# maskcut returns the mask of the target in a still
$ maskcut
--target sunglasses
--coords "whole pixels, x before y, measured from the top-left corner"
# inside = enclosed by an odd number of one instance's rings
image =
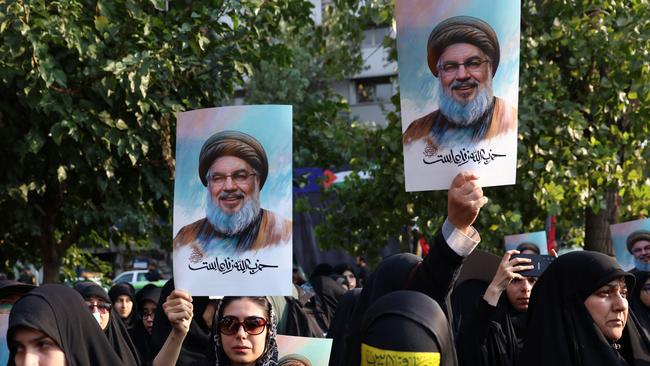
[[[89,302],[86,302],[87,305],[90,311],[93,312],[93,308],[97,307],[98,312],[101,314],[105,314],[109,312],[111,308],[111,304],[103,303],[93,304]]]
[[[241,325],[247,333],[251,335],[256,335],[261,334],[264,330],[267,324],[267,320],[265,318],[254,316],[247,317],[243,321],[239,321],[237,317],[231,316],[224,316],[219,322],[219,330],[222,334],[229,335],[233,335],[239,331]]]

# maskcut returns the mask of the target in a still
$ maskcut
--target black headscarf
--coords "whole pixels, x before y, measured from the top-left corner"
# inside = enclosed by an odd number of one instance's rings
[[[328,276],[334,272],[333,268],[330,264],[326,263],[319,263],[314,269],[310,275],[310,280],[316,277],[321,276]]]
[[[96,297],[102,300],[107,303],[111,303],[111,301],[106,290],[105,290],[94,282],[86,281],[88,282],[79,282],[75,284],[74,289],[81,294],[85,301],[86,300],[91,297]]]
[[[133,304],[132,310],[131,311],[127,318],[120,318],[123,322],[130,334],[132,333],[134,328],[139,321],[138,314],[137,306],[135,298],[135,289],[131,284],[127,283],[118,283],[111,287],[108,293],[110,300],[114,306],[119,296],[124,295],[128,296],[131,300]]]
[[[115,309],[111,307],[108,325],[104,330],[107,338],[113,349],[122,361],[122,365],[128,366],[133,365],[140,365],[139,357],[136,348],[132,341],[125,325],[121,320],[119,315]],[[92,282],[85,282],[75,285],[75,288],[85,300],[91,297],[97,297],[110,304],[110,299],[106,291],[98,285]]]
[[[504,290],[495,308],[482,299],[488,286],[484,281],[472,279],[465,282],[457,287],[452,294],[452,305],[454,313],[454,327],[456,334],[456,342],[459,364],[463,366],[513,366],[517,364],[517,359],[522,347],[526,334],[526,313],[518,312],[511,304]]]
[[[354,315],[350,319],[346,333],[346,338],[342,345],[344,349],[332,349],[332,353],[345,352],[347,363],[354,364],[359,364],[360,336],[361,321],[366,311],[372,303],[382,296],[393,291],[402,290],[407,288],[409,276],[414,267],[420,263],[420,258],[411,254],[403,253],[391,256],[382,261],[376,269],[369,277],[361,292],[354,311]]]
[[[327,276],[317,276],[310,279],[312,286],[320,301],[326,317],[327,325],[328,330],[339,300],[339,299],[346,291],[342,286],[333,279]]]
[[[149,301],[159,304],[162,291],[162,289],[152,284],[148,284],[141,289],[136,296],[137,304],[141,307],[145,301]]]
[[[330,358],[329,365],[340,365],[344,364],[345,348],[345,337],[347,324],[349,323],[362,290],[361,288],[355,288],[349,291],[348,291],[340,298],[326,337],[332,339],[332,349],[341,350],[339,351],[330,353]]]
[[[575,366],[602,365],[624,365],[622,357],[629,366],[650,365],[649,341],[639,332],[634,315],[629,314],[622,338],[617,342],[621,347],[618,352],[604,336],[591,317],[584,302],[593,292],[613,280],[624,277],[629,289],[633,288],[634,278],[631,274],[624,272],[613,258],[601,253],[585,251],[568,253],[555,259],[533,287],[528,310],[527,338],[519,358],[520,365],[552,365],[556,366],[569,365]]]
[[[442,233],[438,232],[434,238],[428,255],[424,259],[409,253],[402,253],[391,256],[383,260],[368,279],[362,291],[347,329],[345,342],[346,350],[332,349],[332,353],[345,351],[346,364],[355,365],[359,364],[361,342],[360,337],[361,320],[369,306],[380,297],[393,291],[406,290],[417,291],[427,295],[441,306],[449,321],[453,316],[450,311],[449,295],[455,280],[458,276],[464,258],[455,253],[446,243]]]
[[[31,291],[14,304],[10,314],[8,334],[8,340],[12,339],[15,331],[21,327],[31,328],[42,332],[54,340],[63,351],[68,366],[107,366],[122,365],[121,361],[102,332],[97,322],[89,312],[82,297],[75,291],[63,285],[55,284],[46,284]],[[12,349],[8,366],[14,366],[15,349]]]
[[[453,330],[454,334],[458,333],[460,327],[466,318],[470,318],[477,310],[480,302],[488,286],[487,282],[477,279],[469,279],[455,287],[451,295],[451,300],[453,312]]]
[[[365,355],[368,361],[374,359],[373,351],[366,349],[371,346],[376,352],[386,354],[387,351],[397,358],[402,357],[406,360],[413,357],[413,353],[429,353],[428,357],[433,357],[435,353],[439,353],[441,366],[453,366],[457,365],[453,343],[453,339],[446,316],[438,304],[428,296],[419,292],[411,291],[395,291],[381,297],[369,308],[363,318],[361,330],[362,350],[362,365]],[[392,352],[400,352],[411,353],[411,355],[397,354]],[[394,360],[394,364],[401,364],[400,360]]]
[[[183,342],[182,347],[176,365],[181,366],[199,364],[204,364],[206,359],[214,359],[214,349],[210,339],[211,328],[205,322],[203,314],[210,301],[208,297],[204,297],[194,296],[192,301],[193,309],[193,316],[189,330]],[[152,333],[151,344],[151,351],[154,357],[159,353],[167,338],[172,330],[172,326],[165,313],[162,306],[168,297],[174,289],[174,282],[172,277],[163,287],[160,296],[160,301],[156,311]]]
[[[151,365],[156,355],[152,352],[151,341],[152,336],[147,331],[144,325],[142,317],[138,313],[137,321],[132,330],[128,331],[139,355],[141,361],[143,365]],[[146,301],[150,301],[158,305],[162,289],[152,284],[148,284],[141,289],[136,296],[138,309],[144,309],[144,304]]]
[[[630,301],[630,310],[634,313],[640,324],[640,329],[644,332],[646,337],[650,338],[650,307],[647,306],[642,302],[640,297],[643,287],[650,276],[650,272],[642,271],[636,271],[635,273],[636,281],[634,290],[631,292]]]
[[[4,299],[4,298],[14,294],[21,295],[21,296],[33,289],[37,287],[36,286],[12,280],[0,280],[0,299]]]

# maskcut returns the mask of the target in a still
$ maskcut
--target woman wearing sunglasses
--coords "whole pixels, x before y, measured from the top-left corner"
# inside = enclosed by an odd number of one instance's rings
[[[278,360],[278,352],[276,342],[276,321],[269,301],[264,297],[225,297],[222,301],[215,316],[215,324],[217,328],[214,334],[216,350],[217,365],[225,364],[241,366],[248,365],[264,366],[269,365],[276,365]]]
[[[278,353],[276,341],[276,326],[277,322],[270,302],[264,297],[224,297],[218,306],[213,323],[212,337],[214,349],[214,358],[206,359],[204,365],[264,366],[277,365],[278,359]],[[176,365],[183,341],[188,331],[193,315],[192,299],[189,294],[181,290],[175,289],[163,305],[164,310],[172,326],[172,330],[161,350],[154,360],[153,366]]]
[[[84,299],[89,311],[97,321],[108,339],[114,350],[122,360],[124,365],[140,365],[140,359],[126,327],[119,317],[119,314],[113,309],[107,292],[100,286],[92,282],[82,282],[75,285],[75,289],[79,292]]]

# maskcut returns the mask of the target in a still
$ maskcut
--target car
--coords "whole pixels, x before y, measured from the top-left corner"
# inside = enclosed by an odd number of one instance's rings
[[[151,283],[159,287],[163,287],[167,281],[167,279],[163,279],[156,281],[150,281],[145,277],[149,270],[130,270],[122,273],[113,279],[113,284],[122,283],[130,283],[134,287],[136,291],[148,284]]]

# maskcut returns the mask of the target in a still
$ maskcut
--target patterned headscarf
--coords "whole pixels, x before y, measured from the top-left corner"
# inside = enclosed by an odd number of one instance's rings
[[[268,306],[267,310],[270,317],[268,325],[268,330],[265,345],[265,349],[262,355],[257,360],[255,364],[257,366],[278,366],[278,351],[276,339],[277,331],[277,319],[272,307],[271,302],[266,299]],[[215,351],[216,359],[215,366],[221,366],[230,365],[231,363],[225,352],[221,343],[221,338],[218,326],[220,320],[219,316],[223,302],[223,299],[219,304],[215,313],[215,317],[213,323],[213,338],[215,346]],[[246,299],[248,297],[241,297],[242,299]]]

